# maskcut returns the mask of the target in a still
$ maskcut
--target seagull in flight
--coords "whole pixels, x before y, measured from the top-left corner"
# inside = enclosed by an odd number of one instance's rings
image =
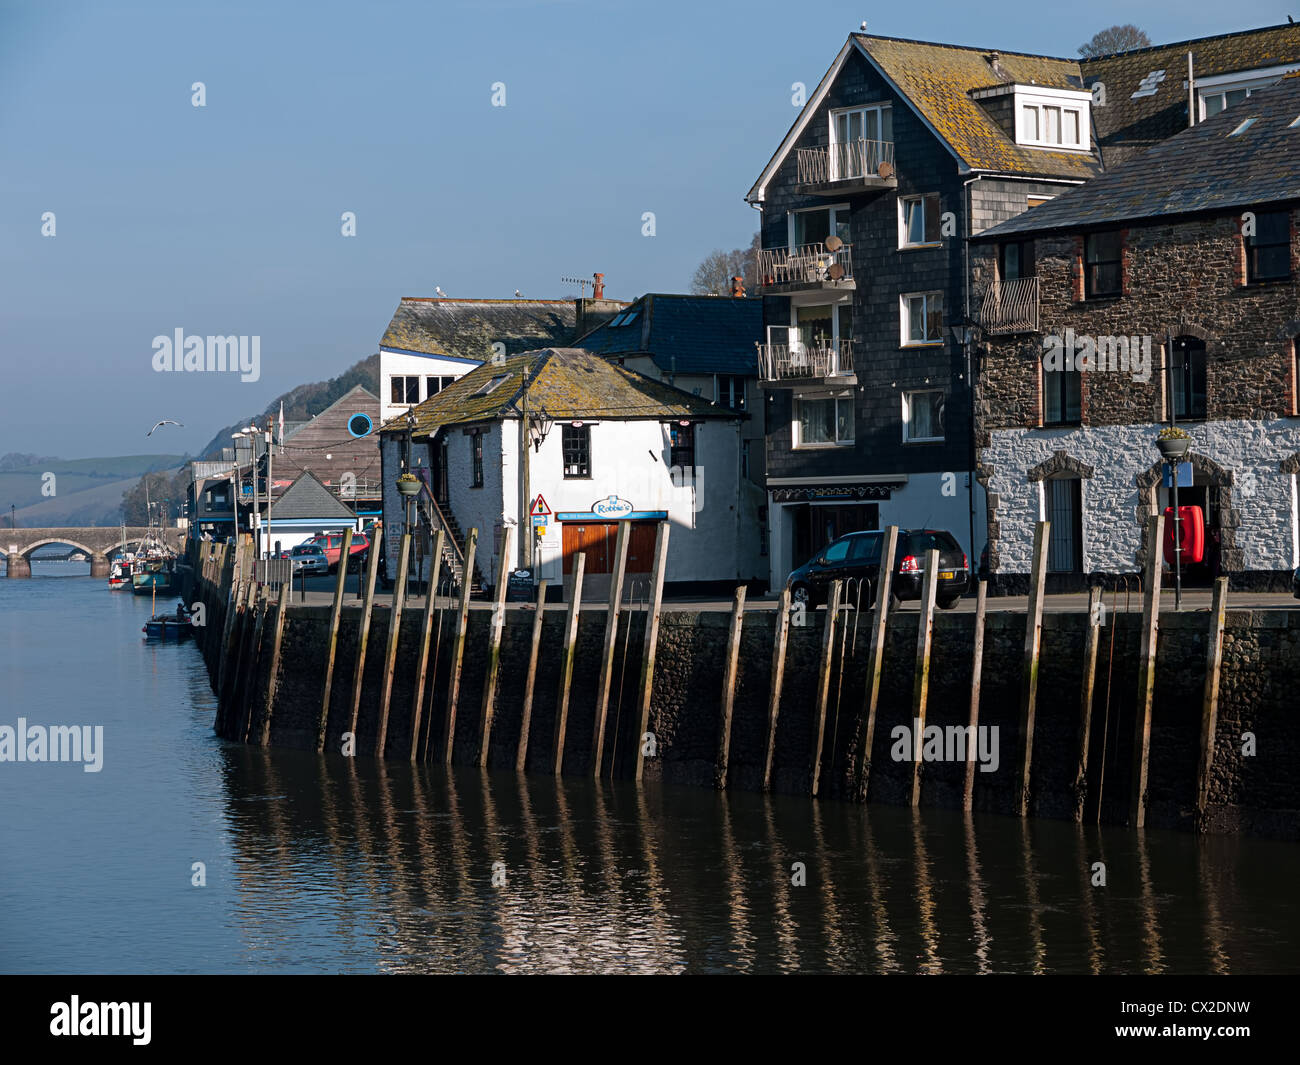
[[[165,419],[156,423],[150,431],[146,435],[147,437],[152,435],[152,433],[162,426],[169,424],[184,428],[183,424],[177,421],[169,419]]]

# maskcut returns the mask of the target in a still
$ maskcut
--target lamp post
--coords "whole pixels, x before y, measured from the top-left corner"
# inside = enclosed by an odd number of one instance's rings
[[[273,457],[271,421],[268,417],[268,424],[265,436],[268,464],[268,473],[266,479],[267,501],[267,521],[266,525],[267,545],[267,558],[271,557],[273,546],[272,531],[273,473]]]

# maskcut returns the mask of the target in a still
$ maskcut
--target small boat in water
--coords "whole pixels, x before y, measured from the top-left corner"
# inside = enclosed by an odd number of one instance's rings
[[[171,640],[182,640],[192,635],[192,625],[189,615],[182,604],[177,607],[176,613],[155,615],[148,620],[142,629],[148,639]]]
[[[124,557],[120,556],[113,561],[108,579],[109,590],[128,590],[132,588],[132,575],[135,561],[133,555],[128,555]]]
[[[132,590],[136,595],[172,595],[174,581],[173,558],[157,557],[138,561],[131,576]]]

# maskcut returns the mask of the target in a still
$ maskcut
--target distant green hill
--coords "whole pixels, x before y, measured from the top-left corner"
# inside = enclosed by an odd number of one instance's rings
[[[19,526],[94,525],[117,525],[120,520],[122,494],[147,473],[162,470],[173,470],[186,460],[182,455],[141,455],[78,459],[40,458],[33,456],[8,455],[0,458],[0,525],[6,525],[12,505]],[[43,494],[45,484],[52,484],[54,495]],[[38,459],[33,463],[17,464],[31,458]],[[44,476],[53,473],[52,482]]]

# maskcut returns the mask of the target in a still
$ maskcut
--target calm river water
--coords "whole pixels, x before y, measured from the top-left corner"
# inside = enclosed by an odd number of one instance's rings
[[[146,645],[140,632],[150,602],[108,589],[73,563],[36,563],[33,580],[0,580],[1,724],[103,725],[103,768],[94,774],[77,764],[0,762],[0,970],[8,972],[710,972],[729,971],[1065,972],[1275,972],[1300,970],[1300,846],[1275,842],[1076,828],[1065,823],[845,805],[797,798],[632,785],[435,769],[235,746],[213,738],[214,698],[195,647]],[[1105,862],[1107,886],[1090,887],[1090,866]],[[197,862],[204,863],[205,886],[193,885]]]

